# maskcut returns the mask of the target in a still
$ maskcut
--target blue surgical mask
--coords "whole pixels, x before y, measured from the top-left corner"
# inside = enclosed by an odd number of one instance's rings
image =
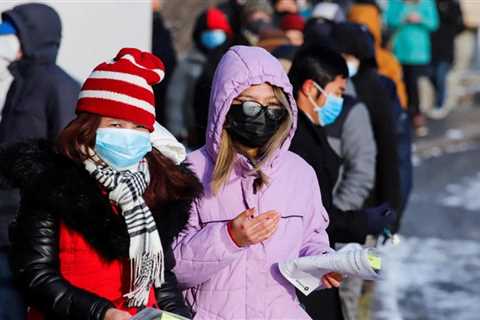
[[[358,71],[358,64],[353,62],[347,62],[348,71],[350,79],[356,75]]]
[[[116,170],[124,170],[138,164],[152,148],[150,137],[150,133],[131,129],[111,128],[98,128],[96,134],[96,140],[95,151],[102,160]]]
[[[221,30],[207,30],[209,31],[205,31],[201,34],[201,38],[200,38],[202,45],[209,49],[213,49],[219,46],[225,42],[227,38],[227,36],[225,32]]]
[[[312,5],[307,1],[297,1],[297,5],[299,13],[305,20],[306,21],[311,18],[313,10]]]
[[[335,122],[342,110],[343,106],[343,98],[325,92],[318,84],[314,82],[315,87],[320,91],[326,96],[326,103],[322,106],[318,106],[314,100],[310,95],[307,95],[309,101],[313,104],[315,108],[315,112],[318,114],[320,125],[325,126],[329,125]]]

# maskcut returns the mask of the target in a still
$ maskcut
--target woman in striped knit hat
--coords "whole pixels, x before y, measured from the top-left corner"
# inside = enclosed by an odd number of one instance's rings
[[[155,123],[155,107],[152,86],[162,80],[164,73],[163,62],[152,54],[125,47],[112,61],[98,65],[83,85],[77,105],[77,117],[63,131],[54,147],[46,141],[26,142],[0,151],[0,181],[22,189],[22,205],[11,233],[13,269],[30,302],[29,319],[78,319],[119,320],[128,319],[144,306],[156,306],[161,309],[190,317],[172,270],[175,264],[170,245],[175,237],[186,225],[191,204],[200,195],[202,187],[196,177],[183,162],[186,152],[167,130]]]

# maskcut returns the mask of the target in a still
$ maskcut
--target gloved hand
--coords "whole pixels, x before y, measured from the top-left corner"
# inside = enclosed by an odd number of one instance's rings
[[[369,208],[363,210],[366,215],[367,215],[367,219],[368,233],[372,235],[381,235],[385,228],[390,228],[391,224],[392,226],[396,220],[396,212],[387,204],[385,203],[380,206]]]

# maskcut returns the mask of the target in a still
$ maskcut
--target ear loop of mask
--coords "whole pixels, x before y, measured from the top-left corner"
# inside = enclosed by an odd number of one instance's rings
[[[319,106],[311,96],[308,92],[306,95],[310,102],[314,107],[314,109],[319,109],[323,107],[324,106]],[[323,95],[327,96],[327,94],[323,88],[314,81],[312,81],[316,89],[320,91]]]

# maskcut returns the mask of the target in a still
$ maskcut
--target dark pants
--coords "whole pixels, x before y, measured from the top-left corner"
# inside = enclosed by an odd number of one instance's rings
[[[409,103],[408,104],[409,114],[414,117],[421,114],[420,109],[419,95],[418,80],[422,75],[426,74],[426,65],[402,65],[405,85],[406,85],[406,89]]]
[[[325,289],[317,291],[312,292],[309,296],[305,296],[297,290],[297,296],[305,309],[305,310],[313,320],[343,320],[344,318],[342,313],[341,304],[339,293],[339,289],[333,288],[331,289]]]
[[[397,147],[399,163],[400,186],[401,194],[401,202],[400,207],[397,213],[397,220],[392,231],[396,233],[400,227],[402,217],[408,201],[413,185],[413,167],[411,159],[412,155],[412,141],[409,115],[401,107],[399,103],[396,103],[394,107],[394,116],[396,127]]]
[[[13,276],[11,272],[8,260],[8,252],[4,249],[0,249],[0,320],[22,320],[26,319],[26,314],[27,308],[22,296],[15,286],[13,280]]]
[[[435,96],[436,94],[435,106],[440,109],[444,104],[446,96],[446,81],[448,73],[451,68],[451,64],[447,62],[443,61],[438,61],[440,62],[435,62],[431,64],[430,71],[430,79],[435,88],[436,91]]]

